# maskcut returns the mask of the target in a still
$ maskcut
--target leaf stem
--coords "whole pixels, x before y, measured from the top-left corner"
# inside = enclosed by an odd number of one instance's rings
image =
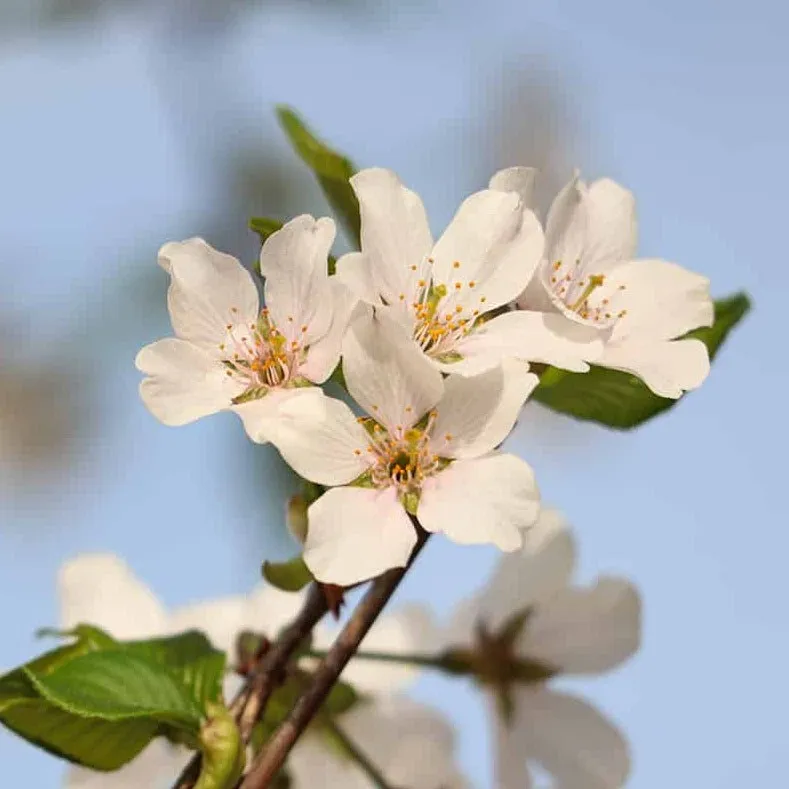
[[[377,789],[393,789],[376,765],[366,756],[333,719],[328,718],[324,723],[331,733],[342,746],[350,757],[354,760]]]
[[[418,540],[407,567],[391,569],[375,579],[313,675],[312,683],[298,700],[286,719],[273,734],[256,758],[239,789],[264,789],[269,786],[282,767],[291,749],[320,708],[343,670],[355,653],[364,637],[377,618],[421,550],[429,536],[413,519],[418,530]]]
[[[353,654],[353,660],[367,660],[377,662],[394,663],[431,668],[439,670],[445,670],[443,658],[438,655],[403,654],[379,652],[368,652],[360,651]],[[324,650],[311,650],[303,653],[305,657],[324,659],[329,653]]]

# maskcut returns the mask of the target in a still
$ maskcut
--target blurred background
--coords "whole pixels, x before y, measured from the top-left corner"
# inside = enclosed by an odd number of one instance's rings
[[[643,650],[624,670],[578,686],[627,732],[635,756],[631,787],[781,785],[787,744],[787,531],[783,505],[786,435],[785,253],[779,249],[787,214],[789,116],[785,87],[789,63],[784,37],[789,14],[776,0],[544,2],[505,0],[233,0],[3,0],[0,10],[0,621],[0,670],[19,664],[41,648],[33,639],[35,628],[56,623],[55,577],[61,561],[85,550],[119,552],[169,606],[248,589],[258,580],[260,560],[293,553],[281,516],[292,481],[274,453],[250,444],[232,415],[221,415],[175,431],[160,425],[140,404],[133,358],[140,346],[169,333],[165,304],[166,275],[154,264],[162,242],[197,235],[251,263],[258,247],[247,217],[328,211],[312,177],[295,159],[275,124],[272,104],[285,101],[298,109],[318,133],[361,165],[391,166],[425,201],[437,234],[463,196],[484,185],[495,168],[518,163],[539,165],[545,201],[578,164],[588,176],[610,175],[635,191],[639,202],[642,255],[665,257],[710,276],[716,297],[746,287],[757,307],[724,348],[705,387],[630,436],[571,421],[530,405],[511,444],[535,466],[546,501],[564,509],[577,530],[584,581],[603,571],[629,574],[642,586],[646,611]],[[399,599],[427,599],[442,614],[483,581],[495,554],[436,541],[418,562]],[[472,688],[426,676],[414,692],[452,715],[459,731],[461,762],[477,788],[491,786],[483,703]],[[5,786],[59,787],[64,766],[1,730],[0,755]]]

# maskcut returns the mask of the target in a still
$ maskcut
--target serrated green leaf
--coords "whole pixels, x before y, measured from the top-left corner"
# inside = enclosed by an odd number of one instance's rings
[[[7,728],[36,746],[56,756],[86,767],[98,770],[116,770],[137,756],[156,735],[158,726],[155,721],[144,719],[121,722],[111,722],[77,716],[59,709],[40,697],[28,677],[21,672],[14,677],[17,684],[15,697],[11,699],[7,696],[0,712],[0,719]]]
[[[199,631],[191,630],[175,636],[123,643],[123,649],[130,654],[161,664],[186,688],[202,710],[208,702],[217,702],[221,697],[223,680],[227,659],[226,653],[216,649],[205,635]]]
[[[552,368],[546,370],[533,396],[538,401],[556,411],[581,419],[620,429],[629,429],[641,424],[675,405],[678,400],[664,398],[654,394],[640,379],[623,372],[593,366],[588,373],[573,373]],[[706,344],[711,358],[714,357],[731,330],[740,322],[750,309],[750,301],[746,293],[740,293],[715,302],[715,319],[712,326],[690,332],[686,337],[699,339]]]
[[[121,649],[88,653],[76,658],[43,675],[38,675],[28,668],[24,671],[38,695],[58,709],[82,717],[116,722],[142,718],[176,727],[188,732],[198,733],[202,716],[202,709],[191,695],[163,665]]]
[[[200,727],[201,708],[164,666],[124,652],[122,646],[96,652],[95,643],[87,638],[74,644],[59,648],[0,678],[0,721],[11,730],[35,745],[55,755],[81,765],[99,770],[114,770],[131,760],[155,737],[168,728],[181,731],[183,741],[194,742]]]
[[[350,185],[349,180],[356,170],[351,161],[345,156],[331,149],[313,133],[295,112],[290,108],[280,105],[276,111],[281,125],[295,151],[316,176],[328,201],[351,240],[358,246],[360,242],[360,217],[358,200]]]
[[[262,574],[268,582],[280,590],[291,592],[297,592],[312,581],[313,577],[300,555],[286,562],[276,563],[267,561],[263,563]]]

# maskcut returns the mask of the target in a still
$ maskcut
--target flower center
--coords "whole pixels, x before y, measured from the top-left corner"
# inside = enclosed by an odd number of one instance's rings
[[[545,279],[545,284],[553,299],[564,312],[574,313],[583,321],[602,328],[611,326],[628,312],[620,307],[625,286],[611,287],[605,274],[586,272],[579,258],[574,265],[567,265],[559,259],[551,264]]]
[[[458,341],[473,331],[478,318],[483,311],[486,298],[474,291],[478,284],[473,280],[454,279],[447,285],[422,279],[418,281],[415,301],[411,305],[415,320],[413,336],[424,352],[436,358],[453,354],[453,349]],[[457,261],[452,265],[456,269],[460,269],[461,263]]]
[[[276,327],[270,317],[268,309],[264,308],[255,324],[248,325],[227,323],[227,340],[219,345],[227,375],[241,381],[246,385],[246,389],[234,399],[234,404],[263,397],[269,389],[292,384],[297,375],[299,364],[303,361],[304,351],[297,340],[289,341]]]
[[[418,496],[424,479],[434,474],[443,467],[444,461],[430,450],[430,432],[438,414],[434,411],[429,414],[423,427],[413,427],[406,429],[398,426],[388,431],[371,419],[361,419],[370,436],[368,451],[373,454],[375,461],[370,471],[371,481],[375,487],[382,488],[395,487],[402,499],[408,496]]]

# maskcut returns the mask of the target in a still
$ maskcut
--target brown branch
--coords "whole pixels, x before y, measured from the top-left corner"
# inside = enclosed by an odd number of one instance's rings
[[[231,703],[230,710],[236,717],[244,744],[249,742],[253,729],[263,712],[273,692],[282,681],[287,663],[303,640],[309,635],[315,625],[328,610],[325,596],[317,583],[313,583],[301,610],[292,623],[283,630],[278,638],[251,672],[244,686]],[[199,778],[201,766],[201,755],[196,753],[175,783],[173,789],[192,789]]]
[[[389,570],[374,581],[346,624],[323,660],[314,673],[311,685],[298,700],[286,719],[274,733],[254,760],[239,789],[265,789],[277,775],[291,749],[319,709],[347,664],[353,656],[364,637],[377,618],[425,543],[428,536],[419,526],[418,541],[407,567]]]

